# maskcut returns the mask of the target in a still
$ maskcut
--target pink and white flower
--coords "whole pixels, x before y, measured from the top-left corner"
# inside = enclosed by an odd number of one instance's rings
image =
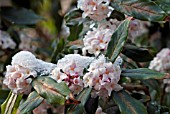
[[[117,64],[112,64],[111,62],[107,62],[105,57],[103,56],[105,55],[101,55],[99,58],[91,63],[89,68],[88,70],[89,72],[84,75],[83,79],[85,86],[86,87],[90,86],[89,87],[94,89],[96,94],[96,95],[103,96],[110,96],[112,91],[113,90],[118,91],[122,89],[122,87],[118,84],[117,84],[120,79],[121,70],[119,65]],[[94,94],[93,96],[95,96]],[[106,94],[103,94],[104,93]]]
[[[150,63],[150,64],[149,68],[157,71],[164,72],[170,72],[170,49],[169,48],[166,48],[162,49]]]
[[[93,28],[93,30],[92,31],[88,31],[83,39],[84,47],[82,50],[83,51],[83,55],[86,55],[87,51],[91,54],[95,54],[96,57],[100,52],[103,52],[107,50],[107,47],[112,35],[119,23],[118,21],[114,20],[110,19],[112,20],[106,21],[105,21],[99,24],[97,28]]]
[[[18,65],[14,65],[14,66],[9,65],[5,68],[7,68],[7,71],[5,76],[5,80],[3,82],[7,87],[8,85],[8,88],[12,90],[13,93],[18,94],[29,94],[31,90],[31,86],[30,84],[32,80],[32,79],[28,77],[32,76],[36,77],[37,74],[35,74],[37,73],[28,69]]]
[[[52,72],[52,78],[56,80],[58,82],[64,81],[68,85],[70,89],[73,93],[73,94],[77,94],[82,90],[84,86],[83,82],[81,78],[83,76],[83,72],[84,68],[86,68],[94,58],[87,57],[81,56],[77,54],[69,54],[71,55],[66,55],[65,57],[58,61],[57,66]]]
[[[109,6],[110,0],[78,0],[78,4],[77,7],[84,11],[82,17],[84,18],[88,16],[89,17],[94,20],[99,21],[100,21],[108,17],[113,9],[113,8]]]

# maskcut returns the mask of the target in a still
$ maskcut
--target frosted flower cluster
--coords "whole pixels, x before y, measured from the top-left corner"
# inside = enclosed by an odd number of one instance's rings
[[[121,62],[117,62],[113,64],[111,62],[107,62],[105,57],[103,56],[105,55],[101,55],[99,58],[91,63],[90,66],[88,70],[89,72],[85,74],[83,78],[85,86],[86,87],[90,86],[89,87],[94,89],[94,91],[92,97],[94,96],[95,98],[95,94],[101,96],[106,97],[111,95],[112,90],[118,91],[122,89],[122,87],[118,84],[117,84],[120,78],[121,70],[119,64],[116,64]]]
[[[149,68],[157,71],[164,72],[170,72],[170,49],[169,48],[166,48],[162,49],[150,63],[150,64]]]
[[[93,28],[93,30],[92,31],[88,31],[83,39],[84,47],[82,50],[84,55],[86,55],[87,51],[91,54],[95,54],[96,57],[101,51],[106,51],[107,49],[107,47],[113,33],[118,25],[119,22],[115,20],[112,20],[112,19],[108,21],[104,21],[104,22],[99,24],[97,28]]]
[[[82,15],[83,18],[87,17],[87,16],[94,20],[98,21],[102,21],[104,19],[108,17],[113,9],[113,8],[109,6],[110,0],[78,0],[78,4],[77,7],[84,11]]]
[[[168,73],[170,73],[170,49],[169,48],[166,48],[162,49],[150,63],[150,64],[149,68],[157,71]],[[167,87],[165,89],[166,92],[170,92],[170,79],[165,79],[163,80],[164,84],[167,84]]]
[[[66,55],[65,57],[58,61],[57,66],[52,72],[52,78],[56,80],[58,82],[64,81],[68,85],[70,89],[73,93],[73,94],[77,94],[82,90],[84,86],[83,81],[81,78],[83,75],[83,71],[94,58],[87,57],[81,56],[77,54],[69,54],[71,55]]]
[[[8,49],[6,48],[15,49],[16,45],[16,44],[12,39],[9,34],[10,33],[8,33],[4,31],[1,31],[0,29],[0,47],[3,49]]]
[[[41,72],[41,74],[50,73],[53,67],[57,66],[51,63],[47,63],[41,60],[37,59],[36,58],[31,52],[25,51],[21,51],[12,57],[12,60],[11,65],[6,66],[7,70],[4,81],[3,82],[6,86],[14,92],[12,93],[19,94],[28,94],[30,92],[31,88],[30,84],[32,80],[30,77],[30,76],[35,77],[37,76],[37,72]]]

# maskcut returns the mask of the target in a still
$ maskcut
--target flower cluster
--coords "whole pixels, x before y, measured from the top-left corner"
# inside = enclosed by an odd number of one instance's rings
[[[0,29],[0,47],[3,49],[8,49],[6,48],[15,49],[16,45],[16,44],[11,38],[9,34],[10,33],[8,33],[4,31],[1,31]]]
[[[50,64],[52,63],[47,63],[41,60],[37,59],[36,58],[33,54],[27,51],[22,51],[18,53],[12,58],[12,60],[11,65],[6,66],[7,70],[4,81],[3,82],[6,86],[14,92],[12,93],[19,94],[26,94],[30,93],[31,87],[30,82],[31,84],[32,78],[31,80],[30,76],[35,77],[37,76],[37,72],[46,73],[50,73],[52,68],[56,66],[57,65]]]
[[[170,49],[166,48],[162,49],[150,63],[150,64],[149,68],[157,71],[164,72],[170,72]]]
[[[78,4],[77,7],[84,11],[82,17],[84,18],[88,16],[89,17],[94,20],[99,21],[100,21],[108,17],[113,9],[113,8],[109,6],[110,0],[78,0]]]
[[[84,86],[83,81],[81,78],[83,75],[83,71],[94,58],[86,57],[81,56],[77,54],[69,54],[71,55],[67,55],[62,59],[58,61],[57,66],[52,72],[52,78],[56,80],[58,82],[65,81],[67,85],[68,85],[70,89],[73,93],[73,94],[77,94],[82,90]]]
[[[99,58],[91,63],[89,68],[88,70],[89,72],[85,74],[83,78],[85,86],[86,87],[94,88],[96,95],[102,96],[106,96],[111,95],[112,90],[118,91],[122,89],[122,87],[118,84],[117,84],[120,78],[121,71],[120,67],[117,63],[113,64],[111,62],[107,62],[105,57],[103,56],[105,55],[101,55]],[[107,95],[104,95],[105,94]]]
[[[84,55],[86,55],[87,51],[91,54],[95,54],[97,56],[100,52],[108,50],[107,49],[107,47],[112,35],[119,23],[118,21],[114,20],[110,19],[112,20],[107,21],[103,21],[105,22],[99,24],[97,28],[93,28],[93,30],[92,31],[88,31],[85,36],[83,40],[84,44],[84,48],[82,50]]]
[[[8,86],[8,88],[12,90],[14,92],[12,93],[21,94],[26,94],[30,93],[31,89],[31,85],[30,84],[32,80],[32,79],[28,77],[30,76],[36,76],[36,72],[31,71],[28,69],[18,65],[12,65],[14,66],[9,65],[5,68],[7,68],[7,72],[5,76],[5,79],[3,83]]]
[[[144,34],[148,33],[147,25],[148,27],[149,25],[149,23],[147,22],[135,19],[136,20],[132,20],[129,26],[129,37],[133,42],[135,39],[136,38],[143,35]]]
[[[162,72],[166,72],[169,73],[170,71],[170,49],[169,48],[166,48],[162,49],[150,63],[150,64],[149,68],[154,70]],[[167,86],[165,89],[166,92],[170,92],[170,79],[165,79],[163,80],[164,84],[168,85]]]

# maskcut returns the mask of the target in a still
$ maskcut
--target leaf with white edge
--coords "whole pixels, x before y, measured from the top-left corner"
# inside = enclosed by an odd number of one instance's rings
[[[90,96],[91,90],[93,89],[89,88],[85,88],[76,98],[77,100],[81,101],[81,103],[77,105],[74,105],[70,106],[70,110],[69,108],[68,113],[75,114],[81,114],[85,111],[84,107],[87,101]]]
[[[111,6],[115,8],[115,10],[119,11],[130,16],[132,16],[137,19],[143,20],[156,22],[157,21],[164,21],[166,18],[166,13],[157,5],[160,5],[155,3],[155,2],[147,0],[130,0],[132,1],[126,0],[112,0]]]
[[[122,70],[121,76],[125,76],[133,79],[139,79],[143,80],[148,79],[163,79],[167,76],[166,75],[165,73],[161,73],[147,68],[139,68],[137,69],[126,69]]]
[[[37,107],[43,102],[44,98],[43,98],[39,95],[38,94],[36,91],[32,91],[34,92],[30,93],[26,101],[24,102],[19,106],[20,114],[24,114],[30,111],[31,111]]]
[[[39,21],[43,19],[42,17],[36,14],[31,10],[30,10],[23,8],[3,8],[2,7],[1,12],[2,19],[4,19],[9,22],[13,24],[29,25],[31,25],[35,24]]]
[[[18,95],[11,92],[10,92],[7,99],[6,100],[1,106],[1,113],[4,114],[17,114],[17,112],[20,102],[22,98],[22,95]]]
[[[131,18],[128,18],[122,22],[115,31],[112,36],[107,48],[107,51],[106,56],[108,56],[111,60],[113,62],[115,61],[117,57],[120,53],[122,49],[125,44],[128,34],[128,29]]]
[[[39,77],[34,80],[33,79],[32,85],[39,95],[44,98],[50,103],[53,104],[57,104],[64,105],[67,100],[69,100],[69,97],[71,93],[68,87],[64,82],[58,83],[53,79],[49,77],[43,76],[41,77]],[[76,102],[76,100],[74,99],[70,99],[72,100]]]
[[[118,106],[120,110],[121,114],[147,114],[147,111],[144,105],[139,101],[130,96],[126,91],[122,90],[123,91],[116,92],[112,92],[112,98]]]

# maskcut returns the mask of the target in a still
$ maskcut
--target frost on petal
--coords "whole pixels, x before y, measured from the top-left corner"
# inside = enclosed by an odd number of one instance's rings
[[[82,90],[84,86],[83,82],[81,78],[83,75],[84,68],[86,68],[94,59],[95,58],[91,57],[82,56],[78,54],[71,54],[67,55],[63,58],[58,61],[57,66],[52,72],[52,76],[50,76],[58,82],[64,81],[69,87],[73,94],[77,94],[82,91]]]
[[[83,80],[85,87],[89,86],[89,87],[94,89],[96,94],[97,95],[95,95],[93,91],[93,96],[99,95],[98,96],[106,97],[111,95],[111,93],[113,90],[118,91],[122,89],[122,87],[121,86],[117,84],[120,79],[121,70],[119,64],[114,63],[113,65],[111,62],[107,62],[105,57],[103,56],[105,55],[101,55],[97,60],[95,60],[91,63],[87,73],[84,75]]]
[[[38,62],[36,58],[31,52],[25,51],[21,51],[19,52],[12,57],[12,63],[10,64],[15,65],[19,65],[26,68],[32,68],[37,67],[35,66],[39,63]]]
[[[18,65],[23,67],[26,68],[37,71],[37,72],[41,73],[41,75],[49,74],[52,70],[52,68],[53,70],[55,66],[56,68],[56,65],[51,63],[45,62],[36,58],[31,52],[27,51],[21,51],[19,52],[15,55],[12,57],[12,65]]]

